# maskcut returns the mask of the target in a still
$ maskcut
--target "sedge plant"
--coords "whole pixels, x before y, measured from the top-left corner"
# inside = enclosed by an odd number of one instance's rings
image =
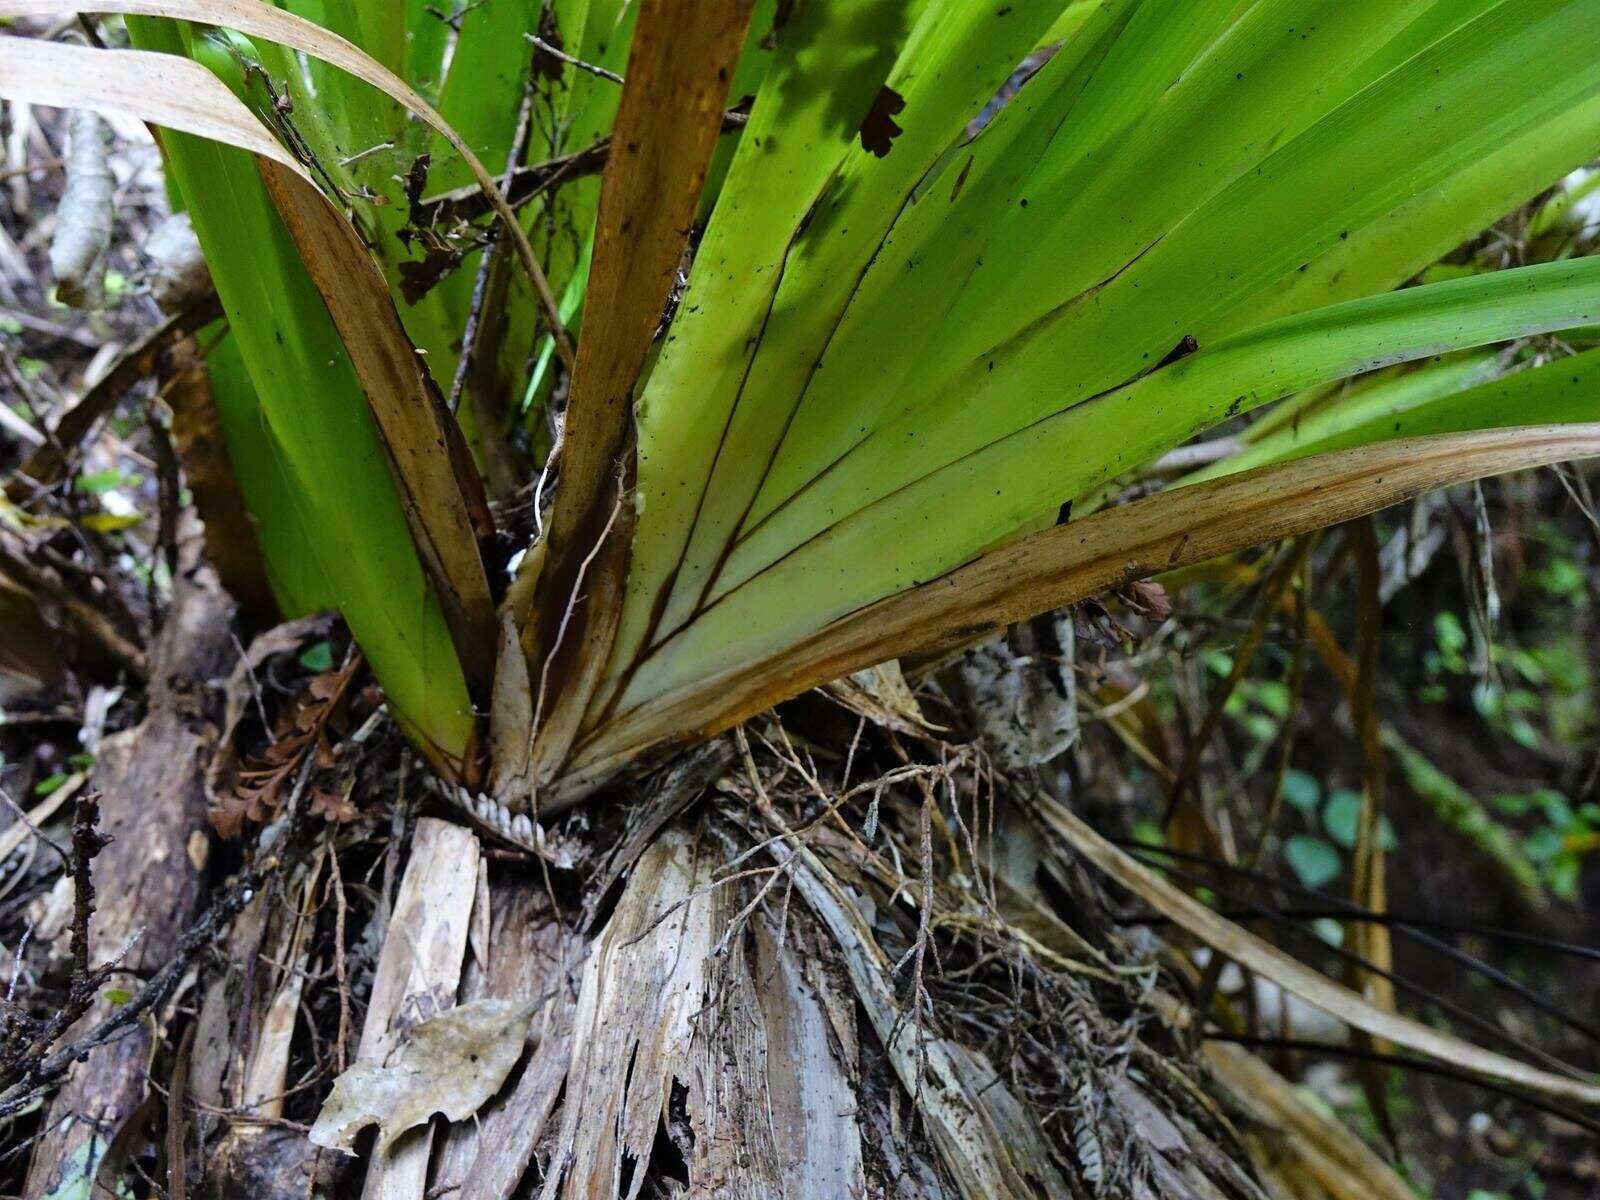
[[[487,0],[447,21],[430,5],[369,0],[0,0],[0,16],[122,14],[131,50],[0,41],[0,95],[135,114],[156,126],[177,200],[191,214],[227,317],[212,387],[282,613],[342,611],[404,728],[440,772],[513,805],[561,805],[810,686],[895,655],[949,646],[1127,579],[1368,512],[1424,489],[1600,450],[1600,262],[1582,257],[1418,281],[1430,264],[1600,153],[1600,0],[804,0],[776,5],[742,0]],[[1134,506],[1102,506],[1116,480],[1213,427],[1275,404],[1233,458]],[[532,493],[539,531],[508,557],[487,499]],[[1579,354],[1532,354],[1518,348],[1557,330]]]

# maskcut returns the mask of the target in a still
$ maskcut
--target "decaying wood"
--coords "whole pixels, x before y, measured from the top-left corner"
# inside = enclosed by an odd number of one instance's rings
[[[288,1078],[289,1053],[304,987],[309,954],[308,940],[314,917],[313,897],[320,878],[321,859],[319,855],[307,873],[293,907],[283,914],[277,944],[270,948],[268,959],[275,964],[273,985],[264,1018],[254,1038],[237,1104],[254,1115],[271,1119],[281,1118]]]
[[[152,650],[148,717],[135,730],[105,739],[92,781],[102,797],[103,832],[114,839],[95,860],[93,877],[100,908],[91,926],[90,959],[97,964],[121,955],[122,968],[143,977],[168,964],[196,912],[205,856],[191,857],[192,839],[205,837],[205,771],[215,735],[208,682],[223,672],[230,654],[231,606],[208,571],[197,567],[191,556],[176,579],[169,617]],[[83,1170],[91,1146],[104,1147],[144,1104],[147,1094],[146,1066],[152,1049],[149,1028],[143,1026],[94,1051],[74,1068],[48,1111],[30,1169],[25,1196],[37,1200],[60,1186],[66,1173]],[[105,1018],[112,1006],[102,998],[78,1028]]]
[[[261,948],[269,912],[266,893],[257,892],[239,912],[219,949],[223,968],[211,974],[201,1000],[189,1073],[189,1090],[198,1107],[202,1138],[218,1125],[216,1114],[231,1098],[228,1076],[241,1077],[247,1057],[249,1035],[242,1039],[235,1034],[240,1025],[236,1011],[249,969]]]
[[[511,1195],[525,1173],[559,1095],[569,1057],[571,1024],[578,984],[568,952],[574,948],[554,917],[545,893],[535,880],[526,877],[491,884],[488,890],[490,917],[487,963],[476,960],[468,966],[462,988],[464,1000],[488,998],[542,1002],[529,1037],[538,1044],[516,1083],[479,1111],[477,1121],[452,1124],[436,1157],[431,1190],[459,1189],[448,1193],[464,1200],[496,1200]]]
[[[314,895],[322,859],[319,854],[309,870],[296,873],[289,888],[261,890],[234,922],[218,970],[207,986],[194,1029],[189,1088],[202,1150],[197,1195],[218,1200],[245,1195],[255,1200],[299,1200],[331,1179],[334,1156],[309,1143],[302,1130],[280,1123],[288,1080],[289,1057],[308,967],[310,930],[314,920]]]
[[[695,1031],[693,1071],[684,1104],[693,1139],[689,1167],[693,1195],[730,1200],[808,1200],[812,1197],[853,1197],[866,1195],[852,1008],[831,1012],[805,970],[798,946],[782,942],[771,921],[765,916],[752,920],[750,939],[734,939],[719,969],[711,1000]]]
[[[705,890],[712,881],[712,857],[699,853],[694,836],[675,828],[664,833],[638,861],[613,915],[586,963],[574,1024],[561,1127],[548,1169],[540,1200],[581,1200],[617,1196],[633,1200],[643,1188],[656,1135],[673,1097],[674,1081],[689,1079],[695,1021],[709,991],[712,949],[722,928],[722,896]],[[625,1188],[625,1161],[635,1164]]]
[[[631,823],[623,838],[605,862],[589,890],[586,919],[593,916],[592,908],[610,894],[612,888],[633,866],[662,830],[696,801],[733,760],[733,744],[725,739],[699,748],[663,770],[651,794],[637,811],[638,819]]]
[[[409,860],[387,928],[358,1049],[358,1059],[385,1064],[413,1025],[456,1005],[474,904],[480,852],[476,837],[462,827],[426,817],[417,823]],[[365,1200],[421,1200],[425,1192],[433,1139],[432,1126],[407,1134],[387,1156],[372,1160],[362,1195]]]

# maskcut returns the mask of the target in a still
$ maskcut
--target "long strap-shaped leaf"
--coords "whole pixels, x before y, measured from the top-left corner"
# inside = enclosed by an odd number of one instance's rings
[[[842,498],[839,513],[815,522],[778,515],[729,556],[718,593],[695,620],[661,641],[634,676],[618,712],[706,676],[763,658],[847,613],[952,569],[1030,522],[1223,420],[1300,389],[1410,359],[1586,324],[1600,312],[1600,258],[1579,258],[1396,291],[1289,317],[1212,344],[1107,393],[1072,405],[1009,436],[982,434],[990,443],[853,513]],[[994,412],[979,393],[956,423],[981,431]],[[918,442],[950,432],[931,417],[927,428],[916,427]],[[817,504],[826,504],[835,476],[816,481]],[[1542,416],[1515,423],[1544,424]]]
[[[298,15],[257,0],[95,0],[91,3],[75,3],[71,0],[0,0],[0,17],[60,17],[91,13],[135,14],[194,21],[229,28],[286,45],[339,67],[390,96],[432,127],[459,153],[497,214],[516,251],[519,262],[534,287],[556,339],[557,348],[570,368],[573,358],[571,343],[559,318],[556,301],[527,236],[493,177],[459,134],[403,80],[346,39]]]
[[[534,613],[524,637],[535,691],[534,716],[540,724],[533,770],[541,776],[563,760],[614,639],[626,572],[633,465],[633,390],[672,289],[719,133],[727,92],[754,0],[705,0],[690,5],[669,0],[644,0],[640,10],[602,185],[594,253],[584,307],[589,312],[567,411],[560,477]]]
[[[1045,796],[1036,800],[1044,824],[1084,858],[1168,918],[1245,969],[1266,979],[1354,1028],[1431,1057],[1547,1096],[1600,1106],[1600,1084],[1560,1076],[1482,1048],[1375,1005],[1310,968],[1188,896],[1100,836],[1068,810]]]
[[[1390,439],[1523,424],[1566,422],[1600,418],[1600,349],[1593,349],[1500,377],[1513,368],[1503,355],[1490,355],[1430,366],[1327,401],[1315,411],[1291,421],[1248,446],[1243,452],[1194,474],[1188,483],[1230,474],[1258,466]]]
[[[461,661],[468,674],[486,683],[491,669],[495,630],[493,606],[470,512],[451,456],[440,404],[403,331],[379,271],[349,224],[259,121],[209,70],[185,58],[139,51],[105,50],[5,37],[0,40],[0,96],[15,100],[126,115],[242,148],[253,154],[343,339],[379,427],[418,551],[439,595]]]
[[[577,795],[657,743],[694,741],[709,736],[808,688],[910,651],[958,643],[1146,576],[1371,513],[1423,492],[1494,474],[1600,454],[1600,422],[1420,438],[1300,460],[1167,493],[1060,526],[988,553],[946,575],[859,610],[757,663],[678,690],[602,729],[574,755],[568,791]]]
[[[855,287],[883,244],[915,185],[961,139],[963,127],[1000,88],[1063,5],[1042,0],[1001,5],[925,4],[910,29],[902,0],[820,0],[797,7],[785,28],[706,232],[675,325],[642,397],[639,415],[639,490],[648,514],[639,521],[630,568],[630,592],[618,638],[617,663],[627,663],[698,603],[725,544],[733,537]],[[894,94],[904,106],[890,153],[879,159],[863,146],[858,132],[873,103]],[[1076,42],[1066,55],[1086,53]]]

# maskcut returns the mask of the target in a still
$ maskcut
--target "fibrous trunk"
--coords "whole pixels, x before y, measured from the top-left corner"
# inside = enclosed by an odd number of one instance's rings
[[[743,1198],[1258,1197],[1286,1170],[1310,1196],[1335,1153],[1382,1172],[1371,1155],[1281,1088],[1267,1093],[1254,1065],[1219,1056],[1220,1078],[1200,1052],[1158,943],[1119,937],[1102,892],[1034,818],[1033,783],[990,774],[970,748],[912,759],[852,787],[837,762],[818,768],[773,721],[680,763],[635,803],[570,818],[543,863],[508,855],[504,841],[434,817],[421,818],[378,962],[360,1053],[384,1060],[418,1022],[454,1005],[490,999],[535,1003],[526,1059],[473,1120],[404,1134],[390,1151],[341,1165],[366,1176],[361,1195],[389,1200],[687,1196]],[[1336,1147],[1308,1166],[1293,1124],[1302,1121]],[[259,1139],[260,1153],[284,1154],[276,1139]]]

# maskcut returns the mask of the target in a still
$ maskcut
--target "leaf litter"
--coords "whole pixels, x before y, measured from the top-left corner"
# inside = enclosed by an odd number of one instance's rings
[[[487,998],[463,1004],[413,1026],[387,1065],[361,1060],[339,1075],[309,1135],[314,1144],[354,1155],[356,1137],[371,1124],[379,1127],[377,1153],[386,1155],[403,1133],[427,1123],[436,1112],[455,1122],[471,1117],[498,1091],[522,1057],[535,1004]]]

